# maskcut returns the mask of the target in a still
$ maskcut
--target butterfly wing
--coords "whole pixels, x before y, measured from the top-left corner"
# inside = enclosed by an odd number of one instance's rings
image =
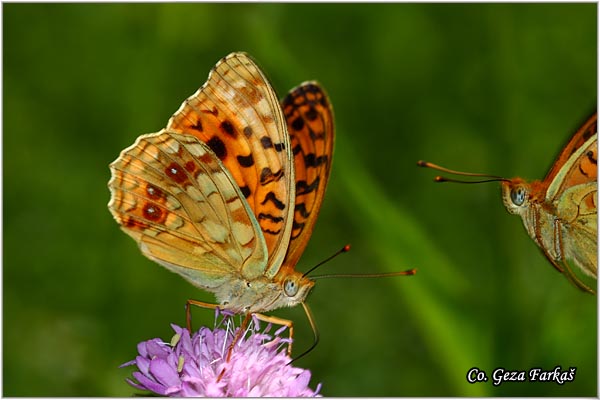
[[[547,186],[544,202],[540,208],[538,217],[539,221],[548,220],[545,234],[540,235],[548,253],[558,261],[572,260],[585,274],[597,277],[597,151],[597,114],[594,114],[571,138],[544,180],[542,186]],[[564,268],[567,273],[571,273],[567,264]],[[547,218],[542,214],[548,214]]]
[[[552,199],[566,187],[573,186],[577,184],[597,180],[597,166],[594,160],[579,156],[575,153],[581,154],[581,149],[585,147],[586,152],[591,149],[585,145],[592,137],[597,136],[597,113],[594,113],[580,128],[570,139],[559,155],[543,181],[549,184],[546,197]]]
[[[251,58],[246,53],[232,53],[218,62],[209,75],[207,82],[193,95],[187,99],[169,121],[167,129],[195,136],[207,145],[225,166],[237,184],[259,223],[268,250],[268,266],[264,272],[267,277],[272,277],[278,272],[288,247],[292,229],[295,194],[292,154],[284,117],[275,92],[265,76]]]
[[[317,82],[306,82],[291,90],[282,101],[282,105],[291,141],[291,147],[294,158],[296,185],[295,209],[289,247],[284,262],[285,268],[293,268],[297,263],[309,240],[321,206],[330,172],[332,160],[334,140],[334,132],[333,111],[326,93]]]
[[[260,266],[266,265],[267,251],[259,226],[236,183],[210,148],[194,137],[163,130],[159,133],[140,136],[133,145],[122,151],[118,159],[110,165],[112,175],[109,185],[111,193],[109,209],[123,230],[138,243],[143,254],[169,269],[178,273],[197,286],[215,292],[232,278],[242,274],[251,278],[260,273]]]
[[[558,171],[549,186],[546,194],[548,202],[554,205],[557,218],[560,222],[561,233],[564,255],[566,259],[571,259],[588,275],[597,277],[597,243],[598,239],[597,228],[597,156],[598,148],[595,115],[593,124],[585,124],[589,129],[579,131],[569,144],[575,141],[582,142],[579,147],[575,147],[567,161]]]

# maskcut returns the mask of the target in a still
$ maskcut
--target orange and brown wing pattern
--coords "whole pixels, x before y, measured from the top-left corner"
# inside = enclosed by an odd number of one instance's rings
[[[549,191],[549,197],[551,198],[560,194],[567,188],[584,183],[597,180],[597,113],[594,113],[571,138],[567,144],[563,149],[545,178],[543,183],[550,186]],[[596,140],[591,140],[594,136]],[[586,146],[584,150],[582,146]]]
[[[232,53],[220,61],[210,73],[207,82],[193,95],[187,99],[169,121],[167,129],[195,136],[208,145],[232,175],[255,215],[264,235],[269,255],[269,264],[276,268],[280,266],[288,246],[291,229],[294,204],[294,180],[289,138],[283,114],[275,92],[265,76],[251,58],[246,53]]]
[[[317,218],[327,185],[332,160],[334,140],[334,125],[332,108],[327,95],[317,82],[306,82],[291,90],[282,101],[282,107],[286,119],[291,141],[291,147],[294,158],[296,185],[296,196],[294,217],[289,248],[284,263],[288,267],[294,267],[307,245]]]

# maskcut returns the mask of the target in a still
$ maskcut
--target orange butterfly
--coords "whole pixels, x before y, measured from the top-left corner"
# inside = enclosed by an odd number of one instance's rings
[[[430,163],[419,161],[418,165],[428,167],[455,174],[491,178],[485,181],[501,181],[503,202],[509,213],[520,215],[528,234],[540,248],[552,265],[578,287],[591,293],[596,293],[594,289],[585,284],[572,270],[570,264],[574,264],[586,275],[597,278],[597,243],[598,239],[597,226],[597,115],[595,112],[573,136],[561,152],[551,169],[542,181],[527,182],[521,178],[508,179],[490,175],[465,173],[446,169]],[[436,181],[459,181],[436,176]]]
[[[274,90],[263,73],[246,53],[232,53],[218,62],[201,88],[185,101],[169,121],[166,129],[154,134],[142,135],[110,165],[112,176],[109,182],[111,197],[108,207],[123,231],[136,241],[144,255],[183,277],[198,287],[214,293],[221,308],[248,315],[302,303],[313,329],[316,343],[317,335],[310,312],[304,301],[315,282],[294,269],[310,238],[324,195],[331,167],[334,139],[333,111],[325,91],[315,82],[306,82],[291,90],[280,105]],[[266,320],[286,325],[292,328],[290,321],[263,316]],[[187,309],[189,323],[189,304],[214,307],[210,304],[189,300]],[[413,270],[388,275],[413,274]]]

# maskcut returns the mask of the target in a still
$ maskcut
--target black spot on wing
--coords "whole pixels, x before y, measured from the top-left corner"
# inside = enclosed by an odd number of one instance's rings
[[[301,148],[300,144],[296,144],[298,145],[294,146],[292,150],[294,156],[295,155],[299,153],[302,152],[302,146]]]
[[[251,195],[251,191],[248,186],[241,186],[240,189],[245,198],[247,198]]]
[[[294,221],[293,224],[293,230],[299,229],[303,229],[305,225],[305,223],[301,222]]]
[[[299,237],[301,234],[305,226],[305,223],[299,223],[295,221],[294,221],[292,229],[291,241]],[[297,233],[293,233],[296,232],[297,230]]]
[[[309,184],[308,185],[306,181],[298,181],[296,184],[296,194],[299,195],[306,194],[312,192],[316,189],[318,188],[320,181],[320,177],[316,177],[313,182]]]
[[[264,149],[274,148],[277,152],[280,152],[285,149],[285,147],[284,143],[273,143],[270,137],[266,136],[262,136],[260,140],[261,144]]]
[[[590,151],[587,152],[586,155],[589,161],[595,165],[597,165],[597,158],[594,158],[594,152],[590,150]]]
[[[240,156],[242,155],[237,156],[237,160],[240,165],[241,166],[246,168],[250,167],[254,165],[254,162],[252,154],[247,155],[249,156]]]
[[[260,185],[264,185],[273,181],[276,181],[280,179],[283,175],[283,170],[279,170],[277,173],[273,173],[271,169],[267,167],[266,167],[261,171],[260,178]]]
[[[201,121],[198,117],[195,124],[191,126],[191,128],[198,131],[203,132],[203,126]]]
[[[304,203],[299,203],[295,205],[295,211],[299,212],[302,217],[307,218],[310,214],[311,213],[306,210],[306,207]]]
[[[227,120],[224,120],[220,125],[220,130],[230,136],[234,137],[236,136],[236,132],[235,128],[231,122]]]
[[[304,156],[304,162],[307,167],[311,167],[315,168],[327,163],[328,159],[328,155],[322,155],[318,157],[313,153],[309,153]]]
[[[262,229],[263,233],[265,233],[274,235],[278,235],[281,231],[281,229],[275,231],[267,229],[262,228],[264,229]]]
[[[273,144],[271,138],[267,136],[263,136],[260,140],[261,144],[264,149],[268,149],[273,147]]]
[[[305,116],[309,121],[313,121],[318,118],[318,113],[315,108],[311,106],[307,111],[305,114]]]
[[[260,213],[259,212],[258,219],[261,220],[269,220],[277,223],[283,221],[283,217],[277,217],[270,214]]]
[[[304,121],[301,117],[297,117],[291,124],[292,128],[296,131],[299,131],[303,129],[304,125]]]
[[[594,156],[594,152],[591,150],[589,150],[585,155],[589,162],[595,165],[597,165],[597,160]],[[583,175],[587,177],[589,177],[589,175],[582,167],[582,163],[579,163],[578,166],[579,172]]]
[[[273,192],[269,192],[265,197],[265,198],[261,204],[261,205],[265,205],[267,202],[271,201],[275,206],[277,208],[281,210],[285,209],[285,204],[279,200]]]
[[[593,124],[589,126],[586,130],[583,135],[585,141],[586,141],[597,132],[597,123],[593,123]]]
[[[219,137],[215,136],[212,137],[212,138],[207,141],[207,144],[211,149],[217,156],[218,158],[222,160],[226,158],[227,156],[227,152],[226,147],[224,143]]]
[[[284,143],[276,143],[275,142],[274,147],[277,152],[280,152],[284,150],[285,148],[285,147]]]
[[[310,83],[308,84],[303,86],[304,91],[308,93],[312,93],[315,94],[320,93],[322,92],[319,86],[314,84],[315,83]]]

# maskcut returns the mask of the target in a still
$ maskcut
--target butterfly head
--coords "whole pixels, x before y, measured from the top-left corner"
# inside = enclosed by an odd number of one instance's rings
[[[276,308],[285,306],[286,307],[294,306],[304,301],[313,287],[315,282],[309,278],[306,277],[302,274],[296,271],[293,271],[286,275],[281,283],[281,288],[282,294],[280,297],[280,305]]]
[[[502,200],[507,211],[512,214],[522,215],[529,209],[532,204],[542,204],[545,200],[545,194],[547,189],[547,185],[545,182],[537,180],[529,182],[519,177],[511,179],[506,179],[501,182]]]
[[[292,307],[303,302],[314,285],[314,281],[308,278],[302,276],[302,274],[294,270],[287,270],[282,268],[279,274],[273,280],[266,277],[251,279],[243,279],[227,282],[229,283],[214,291],[220,304],[225,308],[238,313],[257,312],[261,313],[284,307]]]
[[[502,197],[503,203],[507,211],[511,214],[522,214],[528,207],[530,202],[531,188],[529,184],[520,178],[514,178],[514,179],[501,182]]]

